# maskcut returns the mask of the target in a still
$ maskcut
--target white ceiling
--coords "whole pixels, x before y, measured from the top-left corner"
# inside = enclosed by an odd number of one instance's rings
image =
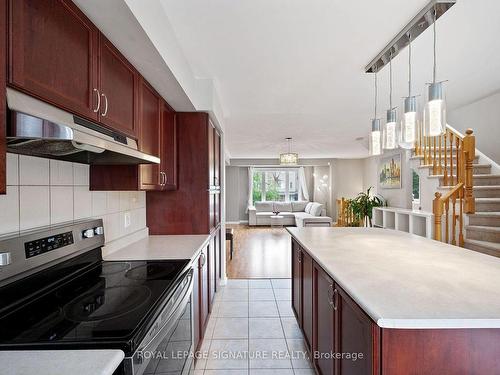
[[[412,0],[341,1],[337,0],[259,0],[245,1],[223,0],[160,0],[178,41],[196,76],[215,79],[223,106],[227,149],[232,157],[273,157],[285,147],[284,137],[294,137],[294,147],[301,157],[362,157],[367,155],[367,141],[356,141],[356,137],[366,137],[373,114],[373,77],[364,73],[364,67],[429,0]],[[500,34],[500,0],[459,0],[438,23],[438,79],[448,79],[447,94],[450,109],[469,103],[500,89],[500,50],[497,39]],[[430,28],[415,41],[413,50],[415,91],[423,94],[424,84],[432,78],[431,41]],[[399,105],[407,90],[407,49],[393,61],[395,102]],[[388,68],[379,73],[380,107],[384,111],[388,106]]]

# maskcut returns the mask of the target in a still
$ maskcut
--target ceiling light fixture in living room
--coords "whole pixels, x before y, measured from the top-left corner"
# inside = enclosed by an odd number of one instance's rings
[[[291,165],[297,165],[298,163],[298,153],[293,153],[292,151],[292,147],[291,142],[292,144],[292,138],[287,136],[286,140],[288,144],[288,152],[280,154],[280,165],[288,166]]]

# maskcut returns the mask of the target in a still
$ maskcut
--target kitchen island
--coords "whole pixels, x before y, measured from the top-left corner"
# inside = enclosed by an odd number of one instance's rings
[[[500,259],[405,233],[373,228],[287,228],[292,236],[292,304],[312,355],[333,351],[340,355],[347,352],[364,353],[364,359],[335,361],[320,357],[313,360],[320,374],[333,373],[337,367],[337,373],[386,374],[420,373],[425,374],[465,374],[500,373]]]

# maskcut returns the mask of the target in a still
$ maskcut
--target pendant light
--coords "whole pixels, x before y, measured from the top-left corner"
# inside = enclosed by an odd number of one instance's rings
[[[411,54],[411,36],[409,33],[408,36],[408,96],[404,98],[404,114],[401,120],[400,139],[399,146],[408,150],[415,146],[416,136],[416,130],[419,123],[417,105],[417,97],[412,95],[412,84],[411,77],[412,79]]]
[[[392,150],[396,148],[398,140],[397,135],[397,116],[396,109],[392,105],[392,52],[391,52],[389,64],[390,72],[390,89],[389,98],[390,106],[387,111],[386,118],[386,123],[384,129],[383,139],[384,143],[383,148],[387,150]]]
[[[370,135],[369,142],[370,150],[369,148],[370,155],[375,156],[381,154],[381,131],[380,120],[377,116],[377,98],[378,94],[377,79],[377,72],[375,69],[374,78],[375,76],[374,83],[375,90],[374,111],[374,117],[371,122],[371,127],[372,127]]]
[[[433,39],[433,81],[428,88],[426,105],[424,109],[424,136],[438,136],[445,133],[446,125],[446,106],[443,88],[443,81],[437,82],[436,79],[436,11],[434,8]]]
[[[286,153],[281,153],[280,156],[280,165],[290,166],[291,165],[297,165],[298,163],[298,154],[291,151],[292,149],[292,145],[291,147],[292,138],[287,136],[286,140],[288,144],[288,152]]]

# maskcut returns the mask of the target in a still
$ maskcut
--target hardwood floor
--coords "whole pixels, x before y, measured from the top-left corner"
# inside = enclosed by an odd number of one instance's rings
[[[230,261],[229,250],[229,243],[227,243],[227,275],[229,279],[244,278],[291,278],[291,255],[290,236],[285,229],[278,229],[266,227],[251,227],[244,225],[228,225],[228,227],[234,228],[234,248],[233,259]]]

